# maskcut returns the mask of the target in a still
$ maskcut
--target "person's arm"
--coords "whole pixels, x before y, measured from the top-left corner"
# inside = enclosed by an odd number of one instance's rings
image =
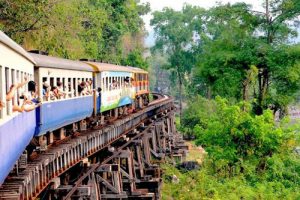
[[[17,85],[17,89],[22,87],[30,81],[28,79],[25,75],[24,80],[24,81],[18,84]]]
[[[17,105],[14,105],[12,110],[14,111],[12,112],[23,112],[24,110],[24,103],[21,107]]]
[[[33,110],[41,105],[41,103],[37,104],[34,104],[24,107],[24,110],[27,112],[29,112]]]
[[[7,94],[6,97],[6,101],[8,101],[12,100],[12,99],[14,96],[15,92],[17,88],[15,85],[12,85],[10,88],[10,89]]]

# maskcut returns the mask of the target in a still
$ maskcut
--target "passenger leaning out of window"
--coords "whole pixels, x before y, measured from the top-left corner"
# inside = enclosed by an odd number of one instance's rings
[[[91,79],[87,81],[86,84],[86,91],[87,89],[86,94],[90,95],[93,94],[93,87],[92,86],[93,82]]]
[[[87,89],[86,82],[82,81],[78,86],[78,92],[80,96],[86,95],[87,93]]]
[[[33,81],[29,81],[28,84],[28,93],[23,92],[19,99],[18,98],[19,105],[15,104],[14,106],[13,104],[13,112],[21,112],[25,111],[28,112],[33,110],[41,105],[41,104],[37,96],[37,84]]]
[[[48,83],[48,82],[45,81],[43,84],[43,90],[42,91],[43,95],[43,99],[46,101],[48,101],[50,99],[51,93],[51,87]]]
[[[11,101],[13,98],[17,90],[17,89],[21,88],[28,83],[28,78],[26,77],[24,77],[24,81],[20,83],[14,84],[11,85],[9,91],[7,93],[6,97],[6,101]]]
[[[64,91],[63,84],[62,82],[58,81],[57,84],[58,95],[58,99],[65,98],[66,96],[66,92]]]

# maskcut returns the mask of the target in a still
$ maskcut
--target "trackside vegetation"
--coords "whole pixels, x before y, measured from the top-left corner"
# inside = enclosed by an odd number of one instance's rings
[[[300,4],[299,0],[262,0],[262,10],[256,10],[250,5],[244,3],[228,4],[217,3],[213,8],[205,9],[187,4],[179,11],[168,8],[154,12],[154,16],[151,22],[157,36],[155,45],[151,50],[165,56],[167,63],[160,65],[171,73],[171,85],[177,90],[171,90],[173,95],[179,100],[179,129],[182,133],[195,139],[194,143],[203,147],[207,153],[199,169],[190,171],[181,171],[171,165],[164,165],[164,174],[163,199],[287,199],[300,199],[300,187],[299,122],[288,120],[289,105],[298,103],[300,87],[300,50],[297,38],[299,26]],[[173,180],[175,174],[178,179]]]
[[[300,199],[300,193],[299,189],[300,179],[300,155],[294,150],[299,144],[299,125],[290,125],[286,119],[279,122],[275,121],[272,111],[266,109],[262,115],[255,115],[251,110],[251,105],[247,103],[243,102],[235,104],[229,104],[227,100],[219,97],[211,101],[198,97],[190,101],[190,105],[183,115],[183,126],[193,132],[196,136],[196,144],[201,145],[207,153],[199,170],[195,170],[184,172],[171,165],[163,165],[164,173],[163,199]],[[207,112],[201,109],[193,115],[189,115],[196,107],[206,108]],[[172,182],[172,175],[176,175],[179,179],[178,183]]]

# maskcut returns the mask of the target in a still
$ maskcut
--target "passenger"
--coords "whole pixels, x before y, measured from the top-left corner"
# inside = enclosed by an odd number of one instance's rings
[[[51,88],[49,84],[45,81],[43,84],[43,96],[44,100],[48,101],[49,100]]]
[[[26,84],[28,83],[28,79],[25,75],[24,80],[22,83],[16,84],[11,85],[9,91],[7,93],[6,97],[6,101],[8,101],[12,100],[15,94],[16,90],[22,87]]]
[[[128,87],[129,85],[129,83],[130,77],[127,77],[124,79],[125,87]]]
[[[111,91],[112,90],[117,88],[117,81],[114,79],[111,84],[110,87]]]
[[[17,105],[13,105],[13,112],[22,112],[24,111],[29,112],[33,110],[41,105],[41,103],[35,104],[33,101],[26,99],[25,95],[21,95],[19,100],[19,104],[22,106]]]
[[[24,95],[27,100],[30,100],[36,103],[40,101],[38,101],[37,92],[37,84],[33,81],[29,81],[28,84],[28,92],[29,93],[25,94]]]
[[[102,96],[102,91],[101,87],[99,87],[97,89],[98,95],[98,99],[99,99],[98,103],[98,107],[101,111],[101,103],[102,99],[101,94]]]
[[[59,91],[57,87],[56,86],[52,87],[51,93],[52,91],[51,96],[51,100],[55,100],[60,98]]]
[[[85,95],[86,93],[86,84],[83,80],[78,86],[78,91],[79,95]]]
[[[91,79],[87,81],[87,93],[91,95],[92,93],[93,95],[93,88],[92,84],[93,86],[93,82]]]
[[[66,92],[65,94],[62,82],[58,81],[60,82],[57,82],[58,96],[60,100],[61,97],[65,98],[66,96]]]

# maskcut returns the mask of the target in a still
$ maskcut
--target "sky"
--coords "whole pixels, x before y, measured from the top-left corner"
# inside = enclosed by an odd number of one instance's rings
[[[217,0],[219,1],[213,0],[142,0],[139,2],[144,3],[149,2],[151,7],[151,12],[156,11],[160,11],[161,10],[165,7],[169,7],[174,9],[175,10],[181,10],[182,6],[186,3],[192,5],[199,6],[207,9],[216,5],[216,2],[220,2],[223,4],[229,3],[244,2],[252,5],[254,10],[260,11],[263,10],[262,5],[263,0]],[[152,46],[154,43],[154,35],[152,27],[150,25],[150,21],[152,17],[151,13],[150,14],[143,16],[146,28],[149,34],[145,42],[147,47],[148,46]]]

